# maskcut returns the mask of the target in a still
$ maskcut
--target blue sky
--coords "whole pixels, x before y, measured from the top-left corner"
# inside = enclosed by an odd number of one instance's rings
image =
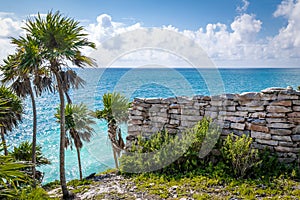
[[[300,22],[300,6],[298,0],[179,0],[92,0],[88,1],[70,0],[61,1],[57,0],[48,1],[20,0],[1,1],[0,14],[0,44],[5,43],[4,47],[9,47],[5,38],[11,35],[15,36],[21,33],[21,30],[17,27],[22,25],[22,21],[32,14],[41,13],[46,13],[50,10],[59,10],[63,13],[76,19],[81,21],[91,35],[91,39],[98,40],[94,42],[100,43],[104,38],[128,29],[144,27],[159,27],[168,26],[176,31],[187,35],[196,41],[207,51],[209,56],[219,64],[227,66],[234,65],[245,65],[252,56],[257,61],[250,64],[259,66],[280,64],[281,65],[296,66],[300,61],[300,40],[299,42],[300,27],[296,24]],[[2,48],[0,51],[0,58],[12,51]],[[110,21],[111,27],[103,27],[104,22]],[[239,49],[227,49],[232,45],[238,46]],[[256,52],[257,55],[250,55]],[[270,53],[272,50],[277,52]],[[232,43],[226,43],[226,40]],[[252,48],[256,45],[256,49]]]

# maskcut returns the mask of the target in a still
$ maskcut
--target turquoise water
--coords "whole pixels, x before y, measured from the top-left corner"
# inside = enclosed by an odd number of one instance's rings
[[[81,77],[86,80],[86,84],[85,88],[70,92],[74,103],[84,102],[93,110],[102,108],[101,100],[101,96],[108,91],[117,91],[121,92],[131,99],[135,97],[154,97],[189,96],[197,94],[207,95],[225,93],[238,93],[250,91],[260,91],[268,87],[284,87],[291,86],[295,88],[300,84],[300,68],[294,69],[228,69],[212,70],[204,69],[200,70],[192,69],[118,69],[111,68],[107,69],[93,69],[77,70]],[[44,93],[42,96],[37,98],[38,120],[38,143],[42,145],[44,154],[53,164],[41,167],[41,171],[45,172],[44,183],[59,179],[58,167],[59,169],[59,126],[54,117],[55,112],[59,102],[57,93],[55,94]],[[90,143],[85,143],[81,151],[83,171],[84,177],[94,172],[98,172],[114,166],[111,148],[107,136],[107,132],[106,123],[102,121],[97,121],[94,135]],[[19,128],[8,134],[7,139],[10,148],[24,140],[31,140],[32,129],[31,122],[32,117],[30,100],[26,98],[25,103],[25,112],[23,122]],[[78,172],[76,152],[69,149],[66,152],[66,175],[68,180],[78,178]],[[126,127],[124,124],[122,130],[125,137],[126,134]]]

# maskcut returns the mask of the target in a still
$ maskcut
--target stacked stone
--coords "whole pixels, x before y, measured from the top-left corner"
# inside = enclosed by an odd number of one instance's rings
[[[239,94],[228,94],[209,97],[210,96],[194,96],[193,98],[183,97],[178,97],[163,99],[156,98],[152,99],[135,99],[129,112],[128,133],[129,136],[136,136],[140,134],[147,136],[166,128],[170,133],[180,132],[193,126],[205,116],[210,118],[222,128],[222,132],[221,137],[223,138],[232,133],[239,135],[246,134],[252,137],[254,142],[253,146],[258,149],[268,148],[272,151],[277,152],[280,158],[284,162],[291,162],[298,158],[300,150],[300,92],[288,87],[287,89],[281,88],[269,88],[260,92],[251,92]]]

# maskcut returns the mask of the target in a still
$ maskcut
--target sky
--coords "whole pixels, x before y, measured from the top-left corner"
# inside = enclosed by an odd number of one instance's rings
[[[76,0],[66,0],[62,1],[56,0],[49,1],[21,0],[1,0],[0,15],[0,60],[14,52],[14,47],[10,43],[9,37],[17,37],[25,33],[21,28],[29,17],[39,13],[44,14],[51,10],[60,12],[81,22],[88,34],[89,39],[99,46],[109,38],[134,30],[153,27],[178,33],[188,38],[203,49],[214,63],[220,67],[300,67],[300,0],[88,0],[84,1]],[[168,59],[168,56],[162,56],[160,52],[155,55],[151,54],[148,59]],[[144,51],[137,54],[125,57],[135,63],[134,57],[143,56],[148,53]]]

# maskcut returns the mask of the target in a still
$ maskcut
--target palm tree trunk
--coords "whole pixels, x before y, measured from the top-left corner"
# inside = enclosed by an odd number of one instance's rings
[[[6,155],[7,157],[8,153],[5,137],[5,131],[4,127],[1,127],[1,136],[3,147],[5,157]]]
[[[33,119],[33,127],[32,144],[32,164],[33,164],[32,168],[33,184],[33,188],[37,187],[36,186],[36,143],[37,137],[36,139],[37,131],[37,117],[36,106],[34,94],[30,83],[29,91],[30,89],[30,95],[32,103]]]
[[[62,88],[61,78],[58,71],[56,69],[54,72],[56,77],[58,89],[60,100],[60,156],[60,182],[63,194],[63,199],[67,199],[69,198],[69,194],[66,183],[65,172],[65,105],[64,92]]]
[[[76,147],[77,152],[78,162],[79,170],[80,180],[82,180],[82,172],[81,161],[80,152],[80,148],[78,148]]]
[[[118,162],[118,161],[115,148],[113,144],[115,141],[116,143],[116,138],[117,128],[116,124],[113,122],[109,122],[108,125],[108,134],[111,141],[112,145],[113,154],[115,163],[117,169],[119,169]]]

